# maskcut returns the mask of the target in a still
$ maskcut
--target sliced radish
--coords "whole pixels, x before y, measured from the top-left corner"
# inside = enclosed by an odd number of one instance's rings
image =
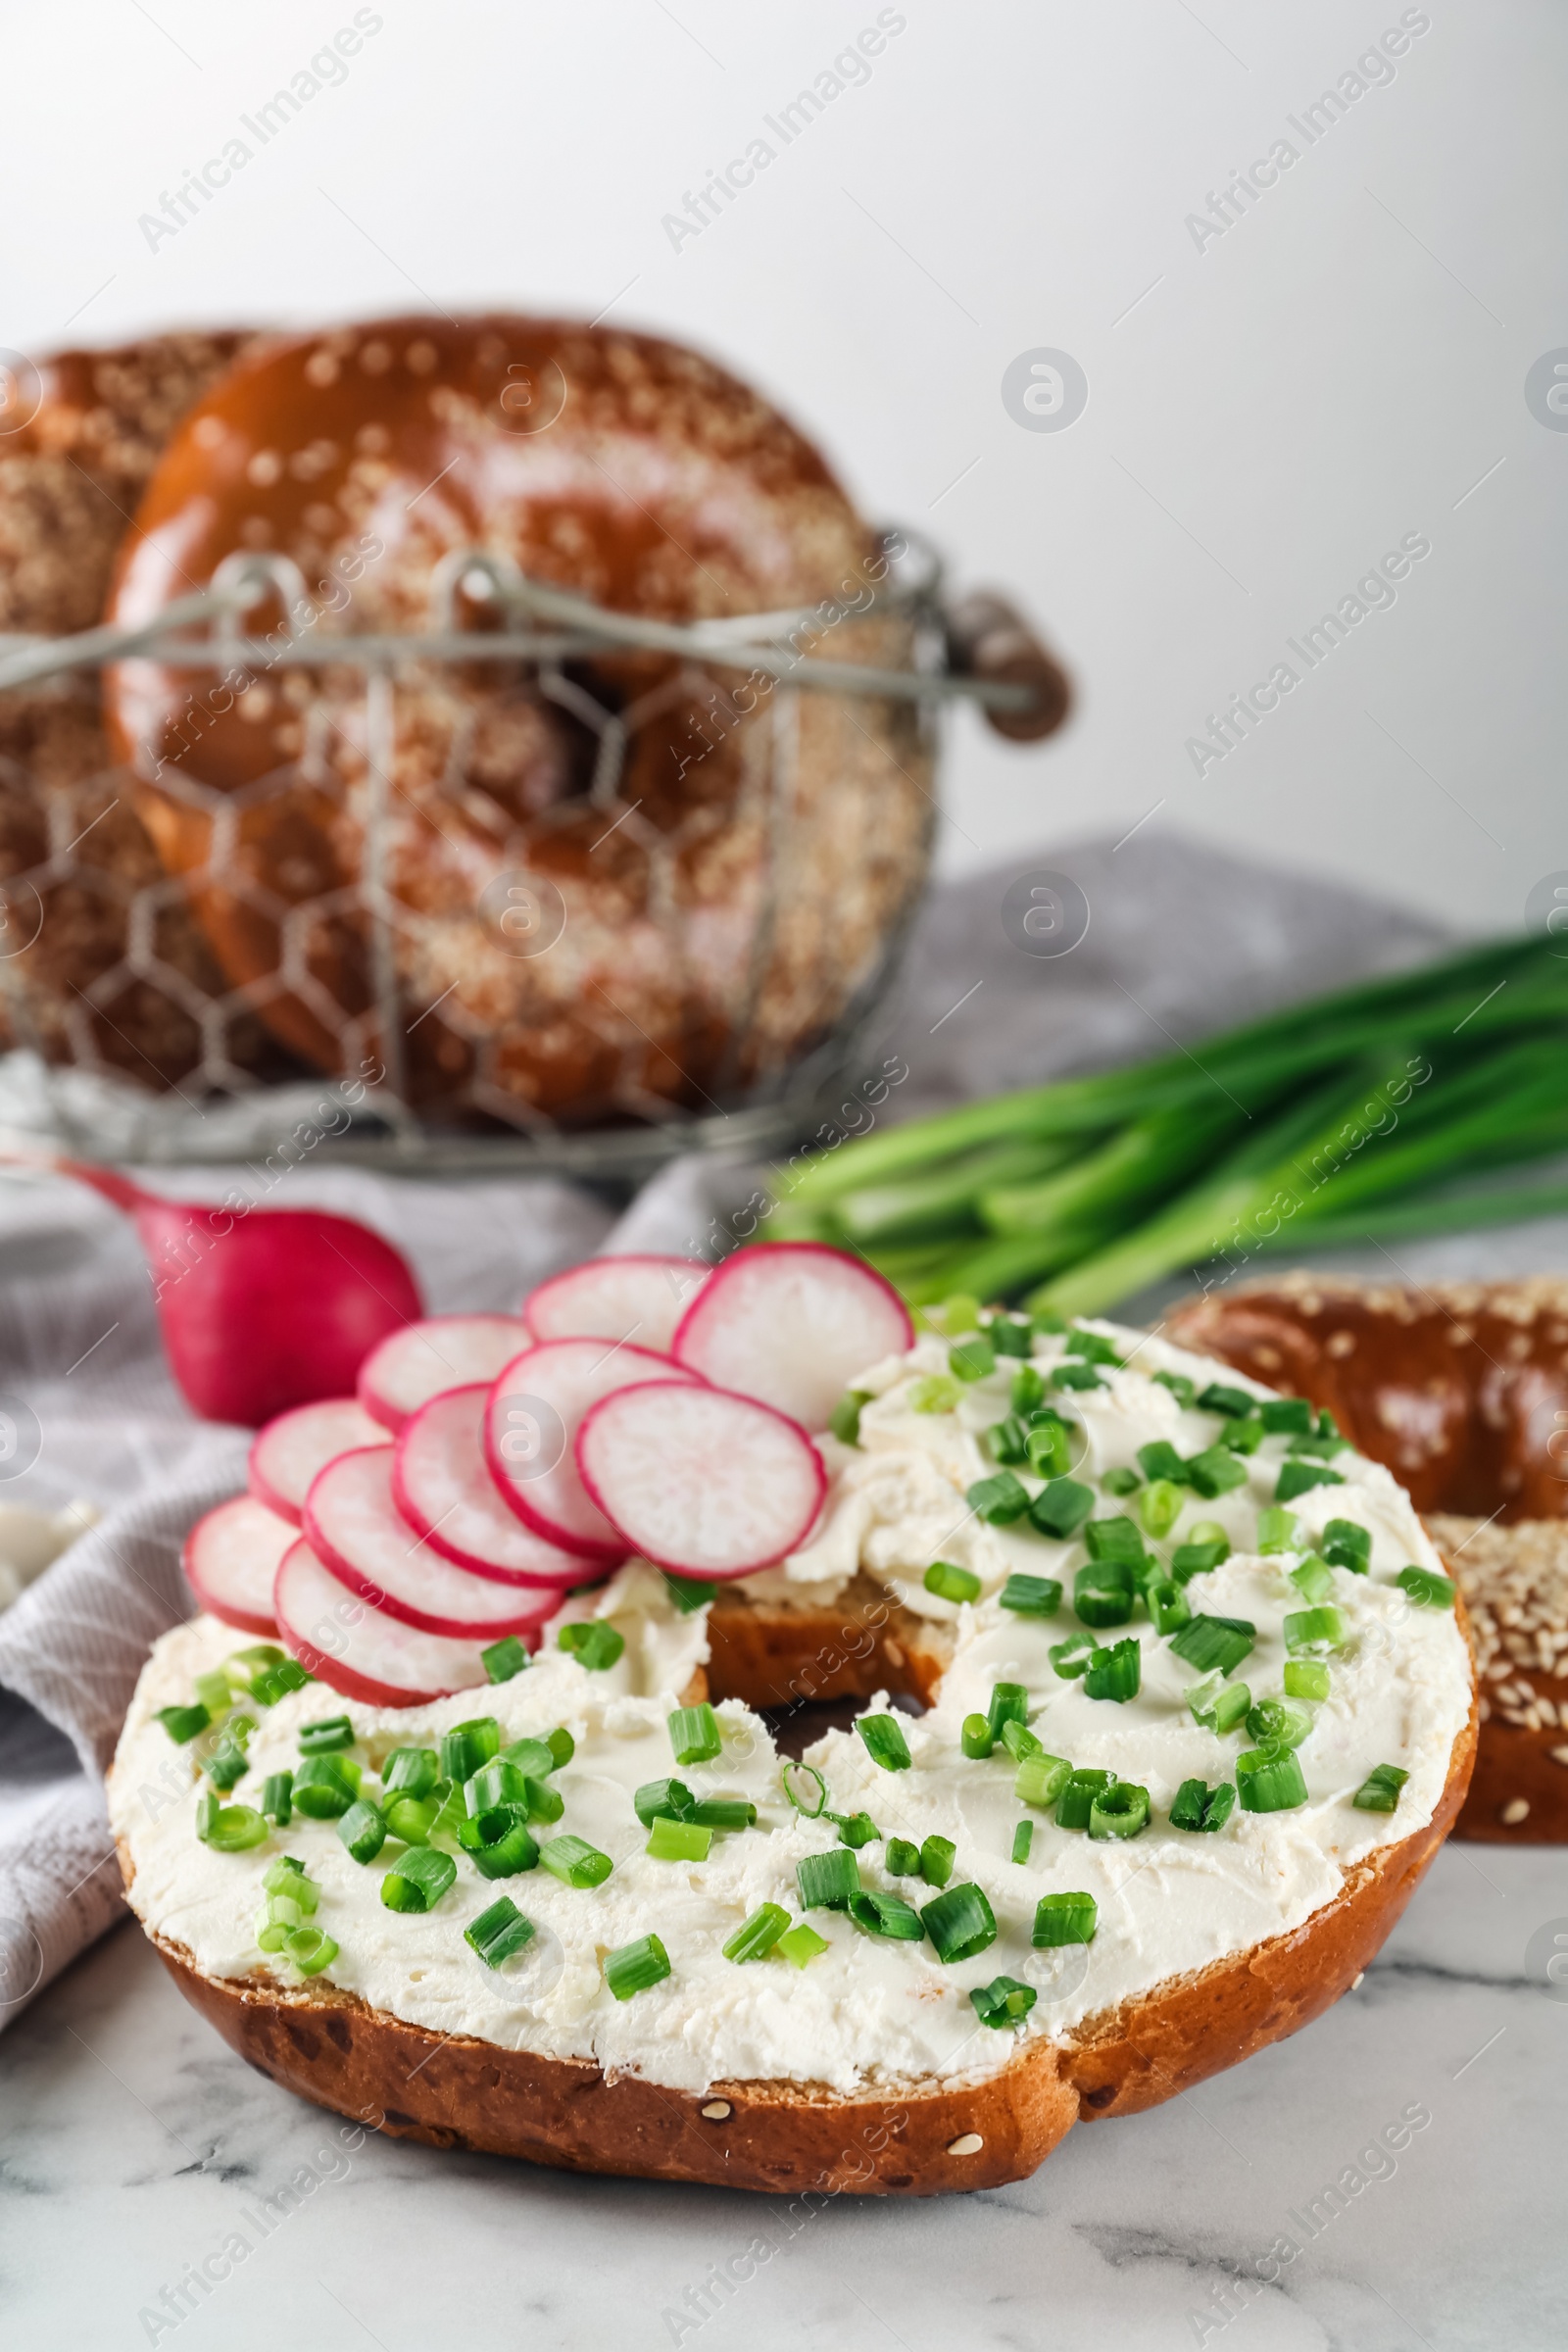
[[[278,1638],[306,1669],[342,1695],[372,1706],[408,1707],[489,1682],[478,1644],[420,1632],[350,1593],[325,1568],[306,1540],[295,1540],[278,1569],[272,1592]]]
[[[272,1587],[281,1558],[297,1538],[298,1529],[248,1494],[224,1501],[199,1519],[187,1537],[181,1559],[183,1573],[204,1609],[229,1624],[259,1636],[273,1636]]]
[[[672,1256],[632,1253],[592,1259],[539,1285],[524,1301],[521,1312],[535,1341],[581,1337],[635,1341],[643,1348],[666,1352],[679,1321],[710,1269],[702,1261]]]
[[[682,1319],[671,1345],[671,1354],[711,1383],[769,1404],[810,1431],[826,1429],[833,1408],[855,1376],[886,1356],[906,1351],[913,1344],[913,1325],[899,1294],[879,1275],[849,1253],[816,1243],[769,1243],[744,1249],[713,1271]]]
[[[391,1448],[377,1446],[340,1456],[320,1473],[306,1499],[305,1535],[323,1564],[338,1581],[382,1611],[431,1634],[488,1642],[504,1635],[535,1632],[561,1602],[559,1589],[525,1589],[476,1576],[440,1556],[399,1516],[393,1497]]]
[[[628,1546],[584,1490],[571,1446],[583,1416],[593,1404],[621,1388],[662,1381],[682,1385],[700,1384],[700,1376],[650,1350],[631,1345],[611,1346],[597,1338],[545,1342],[519,1355],[494,1384],[486,1413],[484,1446],[490,1473],[505,1500],[530,1528],[553,1544],[597,1563],[612,1567],[624,1557]]]
[[[582,1421],[575,1447],[586,1490],[634,1549],[673,1573],[704,1579],[738,1577],[774,1563],[804,1540],[817,1516],[826,1487],[825,1467],[806,1432],[773,1408],[733,1393],[659,1383],[628,1388],[594,1406]]]
[[[366,1359],[358,1375],[357,1392],[365,1410],[385,1428],[396,1431],[413,1412],[442,1391],[480,1381],[490,1383],[529,1341],[529,1331],[519,1317],[489,1313],[440,1315],[408,1324],[380,1343]]]
[[[389,1444],[385,1430],[351,1396],[310,1403],[278,1415],[257,1434],[248,1456],[248,1484],[252,1496],[298,1529],[305,1497],[318,1472],[339,1454],[365,1446]]]
[[[584,1583],[588,1567],[581,1555],[564,1551],[527,1527],[500,1496],[485,1460],[483,1431],[489,1386],[481,1383],[445,1392],[425,1404],[405,1423],[395,1445],[393,1494],[399,1512],[435,1551],[473,1574],[515,1586],[551,1589],[554,1592]]]

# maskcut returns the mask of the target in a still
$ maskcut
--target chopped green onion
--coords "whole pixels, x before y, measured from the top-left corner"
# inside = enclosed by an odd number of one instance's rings
[[[856,1727],[872,1761],[881,1769],[892,1773],[910,1768],[911,1758],[905,1733],[898,1719],[893,1714],[862,1715],[858,1718]]]
[[[981,1579],[971,1571],[945,1561],[935,1561],[925,1570],[923,1581],[925,1591],[954,1603],[971,1602],[978,1598],[982,1589]]]
[[[510,1896],[503,1895],[472,1920],[464,1932],[465,1939],[486,1966],[495,1969],[525,1946],[535,1936],[535,1927],[517,1908]]]
[[[212,1718],[205,1704],[198,1704],[167,1706],[157,1711],[158,1718],[171,1739],[177,1744],[185,1744],[210,1726]]]
[[[938,1834],[925,1838],[920,1849],[920,1874],[925,1883],[936,1887],[945,1887],[951,1876],[956,1856],[956,1844]]]
[[[460,1786],[498,1754],[501,1744],[501,1729],[495,1718],[476,1718],[461,1723],[442,1735],[440,1744],[440,1775]]]
[[[1447,1576],[1411,1564],[1400,1569],[1396,1580],[1398,1587],[1418,1605],[1451,1609],[1455,1599],[1456,1586]]]
[[[994,1750],[996,1741],[987,1718],[977,1713],[964,1717],[960,1733],[960,1744],[963,1755],[970,1760],[982,1760],[990,1757]]]
[[[527,1648],[516,1635],[509,1635],[481,1648],[480,1657],[491,1685],[503,1684],[513,1679],[528,1665]]]
[[[1109,1469],[1102,1475],[1101,1484],[1102,1491],[1119,1497],[1126,1497],[1138,1493],[1145,1483],[1142,1476],[1130,1467]]]
[[[1171,1650],[1202,1675],[1214,1670],[1227,1677],[1253,1649],[1257,1630],[1252,1622],[1200,1613],[1171,1640]]]
[[[1050,1807],[1056,1801],[1072,1773],[1072,1766],[1066,1760],[1042,1751],[1024,1758],[1019,1764],[1014,1779],[1014,1793],[1020,1802],[1042,1808]]]
[[[1072,1468],[1070,1435],[1076,1425],[1067,1422],[1051,1407],[1035,1411],[1025,1438],[1024,1452],[1029,1465],[1035,1474],[1044,1479],[1065,1478]],[[1041,1528],[1040,1532],[1049,1534],[1049,1528]]]
[[[1077,1357],[1113,1368],[1124,1368],[1125,1360],[1113,1344],[1102,1335],[1088,1331],[1079,1325],[1073,1325],[1066,1340],[1065,1352],[1070,1357]]]
[[[1166,1636],[1176,1633],[1191,1620],[1192,1610],[1182,1586],[1178,1581],[1153,1581],[1145,1588],[1145,1598],[1157,1635]]]
[[[1026,1757],[1044,1752],[1044,1742],[1026,1725],[1010,1718],[1002,1724],[1001,1743],[1015,1763],[1021,1763]]]
[[[1258,1400],[1250,1393],[1228,1385],[1215,1383],[1207,1386],[1197,1397],[1198,1409],[1229,1417],[1244,1417],[1253,1411]]]
[[[829,1813],[825,1817],[837,1824],[841,1845],[857,1851],[878,1839],[881,1834],[871,1817],[863,1810],[848,1815]]]
[[[214,1802],[214,1811],[208,1816],[205,1831],[201,1825],[201,1812],[198,1808],[198,1835],[217,1852],[237,1852],[247,1850],[264,1842],[270,1833],[270,1826],[262,1813],[246,1805],[218,1805],[216,1800],[203,1800]]]
[[[345,1714],[300,1728],[299,1743],[302,1754],[309,1756],[329,1753],[351,1746],[355,1737],[352,1725]]]
[[[1322,1545],[1323,1555],[1331,1563],[1357,1574],[1366,1574],[1369,1568],[1372,1541],[1370,1529],[1338,1517],[1328,1521],[1324,1531]]]
[[[1018,1572],[1009,1575],[997,1597],[1000,1606],[1019,1615],[1043,1619],[1056,1615],[1060,1605],[1063,1588],[1058,1580]]]
[[[977,1332],[950,1348],[948,1361],[950,1371],[955,1378],[969,1385],[986,1377],[995,1370],[996,1348],[988,1334]]]
[[[257,1679],[272,1674],[284,1665],[292,1662],[281,1647],[270,1643],[257,1643],[230,1654],[224,1659],[221,1671],[228,1682],[248,1690],[252,1690]]]
[[[1009,1399],[1012,1413],[1025,1414],[1043,1405],[1046,1393],[1044,1378],[1033,1363],[1024,1363],[1012,1377]]]
[[[1023,1516],[1030,1506],[1030,1495],[1013,1471],[1004,1469],[970,1485],[966,1493],[966,1500],[973,1511],[987,1523],[999,1526],[1010,1525]]]
[[[1223,1736],[1235,1728],[1247,1715],[1252,1703],[1247,1684],[1227,1684],[1221,1674],[1214,1672],[1187,1692],[1187,1701],[1195,1721],[1202,1727]]]
[[[384,1818],[390,1835],[411,1845],[420,1845],[426,1843],[437,1817],[439,1807],[434,1797],[416,1797],[398,1794],[386,1800],[383,1807]]]
[[[1157,1370],[1151,1376],[1154,1382],[1167,1388],[1183,1408],[1190,1409],[1195,1405],[1197,1396],[1196,1385],[1188,1376],[1164,1370]]]
[[[1306,1399],[1295,1397],[1265,1399],[1261,1402],[1259,1409],[1264,1428],[1271,1434],[1308,1434],[1314,1426],[1312,1408]]]
[[[987,1719],[994,1739],[1001,1739],[1004,1724],[1010,1720],[1027,1726],[1028,1712],[1028,1692],[1023,1685],[1007,1682],[998,1682],[992,1689]]]
[[[925,1933],[919,1914],[901,1896],[895,1893],[862,1890],[850,1896],[847,1907],[852,1922],[865,1934],[890,1940],[920,1941]]]
[[[1308,1552],[1289,1574],[1289,1579],[1305,1600],[1315,1603],[1324,1599],[1333,1589],[1333,1572],[1327,1561],[1315,1552]]]
[[[823,1907],[845,1908],[851,1894],[860,1890],[859,1868],[851,1849],[842,1845],[823,1852],[805,1856],[797,1863],[797,1882],[803,1909]]]
[[[1043,1895],[1037,1906],[1031,1940],[1036,1949],[1045,1949],[1093,1942],[1098,1923],[1098,1906],[1094,1897],[1084,1892],[1063,1892]]]
[[[1410,1776],[1406,1770],[1388,1764],[1382,1764],[1375,1768],[1354,1794],[1352,1804],[1359,1809],[1390,1813],[1396,1809],[1401,1788]]]
[[[1142,1566],[1148,1556],[1140,1532],[1132,1520],[1123,1514],[1090,1521],[1082,1532],[1092,1561],[1119,1565],[1130,1574]]]
[[[891,1876],[918,1876],[920,1865],[919,1848],[911,1841],[895,1838],[887,1841],[883,1865]]]
[[[1211,1499],[1246,1484],[1248,1475],[1244,1461],[1224,1444],[1217,1444],[1187,1459],[1186,1466],[1187,1482],[1202,1496]]]
[[[711,1828],[692,1822],[678,1822],[662,1815],[654,1821],[644,1851],[652,1858],[663,1861],[688,1862],[708,1859],[713,1834]]]
[[[1084,1624],[1097,1628],[1106,1628],[1126,1623],[1132,1615],[1135,1597],[1130,1571],[1119,1562],[1092,1560],[1076,1572],[1074,1580],[1074,1610]]]
[[[972,1883],[948,1887],[924,1906],[919,1916],[942,1963],[954,1964],[973,1957],[996,1941],[998,1931],[992,1908],[983,1890]]]
[[[215,1721],[232,1705],[232,1694],[226,1675],[220,1669],[195,1676],[194,1687],[196,1699],[206,1710],[211,1720]]]
[[[680,1615],[688,1615],[716,1598],[717,1585],[713,1582],[662,1571],[667,1597]]]
[[[353,1859],[367,1865],[379,1854],[388,1834],[387,1825],[378,1809],[367,1800],[359,1799],[337,1821],[337,1835]]]
[[[1159,1440],[1145,1445],[1138,1449],[1137,1458],[1145,1478],[1154,1484],[1166,1483],[1181,1487],[1187,1483],[1186,1463],[1174,1446],[1167,1441]]]
[[[258,1809],[281,1828],[288,1825],[292,1816],[292,1772],[286,1771],[267,1776]]]
[[[1135,1638],[1128,1638],[1108,1647],[1096,1649],[1091,1654],[1084,1680],[1084,1694],[1090,1698],[1123,1702],[1137,1695],[1141,1688],[1141,1645]]]
[[[789,1913],[777,1904],[764,1901],[722,1946],[722,1955],[733,1963],[743,1964],[765,1957],[774,1949],[789,1924]]]
[[[1076,1769],[1064,1784],[1057,1799],[1055,1821],[1058,1828],[1075,1831],[1088,1830],[1095,1800],[1113,1787],[1116,1776],[1109,1771],[1097,1768]]]
[[[1017,1823],[1014,1830],[1011,1851],[1011,1860],[1016,1865],[1026,1865],[1029,1859],[1035,1823],[1025,1817]]]
[[[1259,1510],[1255,1549],[1261,1554],[1269,1555],[1305,1549],[1305,1538],[1297,1514],[1277,1505],[1269,1505]]]
[[[941,1317],[944,1331],[951,1336],[980,1330],[980,1301],[976,1297],[956,1292],[942,1301],[937,1310]]]
[[[576,1659],[588,1671],[606,1671],[619,1660],[625,1649],[624,1636],[605,1619],[570,1622],[561,1628],[557,1639],[560,1648]]]
[[[529,1776],[513,1763],[499,1757],[482,1768],[464,1785],[463,1793],[466,1813],[469,1818],[498,1805],[513,1805],[526,1808],[529,1801]]]
[[[710,1704],[705,1701],[695,1706],[677,1709],[668,1717],[668,1731],[675,1761],[682,1767],[715,1759],[721,1752],[721,1738],[715,1714]]]
[[[427,1845],[409,1848],[394,1870],[382,1878],[381,1900],[385,1907],[401,1913],[424,1913],[434,1908],[456,1881],[457,1865],[451,1856]]]
[[[931,1374],[918,1377],[909,1385],[908,1403],[912,1410],[923,1413],[952,1412],[964,1395],[960,1383],[948,1374]]]
[[[1050,1377],[1051,1387],[1073,1392],[1086,1392],[1102,1389],[1107,1385],[1090,1363],[1070,1360],[1059,1362]]]
[[[1151,1816],[1151,1802],[1148,1789],[1140,1785],[1116,1781],[1111,1788],[1099,1792],[1092,1800],[1088,1830],[1091,1840],[1129,1839],[1139,1835],[1148,1827]]]
[[[524,1738],[513,1742],[503,1748],[495,1762],[514,1766],[528,1779],[543,1780],[556,1769],[556,1758],[545,1740]]]
[[[1034,2006],[1038,1997],[1036,1989],[1003,1974],[986,1986],[972,1988],[969,1997],[982,2024],[995,2030],[1020,2024]]]
[[[779,1936],[774,1949],[797,1969],[802,1969],[822,1952],[830,1948],[828,1939],[823,1937],[808,1924],[803,1922]]]
[[[302,1927],[289,1932],[284,1947],[290,1960],[302,1975],[309,1977],[321,1973],[339,1954],[339,1945],[318,1927]]]
[[[1090,1658],[1099,1645],[1093,1634],[1080,1634],[1069,1637],[1061,1642],[1050,1645],[1048,1652],[1054,1672],[1060,1679],[1075,1679],[1086,1672]]]
[[[215,1788],[225,1791],[233,1787],[245,1774],[248,1768],[248,1760],[244,1749],[237,1741],[225,1737],[206,1760],[203,1769]]]
[[[361,1774],[359,1765],[340,1752],[305,1758],[295,1772],[292,1792],[293,1810],[314,1819],[336,1819],[346,1814],[359,1795]]]
[[[1051,1479],[1028,1506],[1030,1521],[1038,1532],[1054,1540],[1066,1540],[1076,1533],[1090,1517],[1096,1502],[1094,1490],[1082,1482],[1063,1476]]]
[[[1340,1610],[1331,1604],[1286,1614],[1284,1622],[1284,1637],[1287,1650],[1293,1654],[1321,1654],[1346,1647],[1348,1638]]]
[[[1294,1749],[1276,1750],[1270,1748],[1244,1752],[1236,1759],[1237,1787],[1243,1810],[1259,1813],[1293,1809],[1307,1802],[1307,1791],[1298,1759]]]
[[[296,1660],[286,1657],[274,1668],[257,1672],[249,1684],[250,1695],[263,1706],[270,1707],[287,1694],[306,1686],[313,1679]]]
[[[563,1727],[558,1727],[545,1735],[545,1743],[551,1751],[557,1769],[561,1768],[571,1761],[575,1751],[575,1742],[571,1734]]]
[[[1184,1506],[1185,1497],[1177,1484],[1164,1480],[1157,1480],[1145,1489],[1139,1503],[1140,1518],[1145,1529],[1152,1537],[1160,1538],[1168,1534],[1175,1524]]]
[[[490,1808],[462,1822],[457,1833],[458,1842],[483,1877],[493,1880],[516,1875],[536,1868],[540,1850],[528,1827],[525,1814],[519,1807],[503,1805]]]
[[[1170,1821],[1173,1829],[1194,1833],[1216,1833],[1229,1817],[1235,1802],[1235,1787],[1226,1781],[1211,1791],[1202,1780],[1195,1778],[1183,1782],[1171,1806]]]
[[[299,1903],[302,1910],[311,1913],[317,1909],[318,1890],[298,1857],[284,1855],[276,1858],[270,1866],[263,1880],[264,1890],[270,1894],[286,1894]]]
[[[871,1393],[852,1389],[845,1394],[834,1407],[829,1420],[830,1433],[842,1443],[852,1446],[859,1444],[859,1425],[861,1410],[871,1399]]]
[[[1282,1466],[1275,1491],[1276,1503],[1285,1503],[1317,1487],[1346,1483],[1342,1475],[1324,1463],[1292,1456]]]
[[[612,1874],[613,1864],[608,1855],[581,1838],[570,1835],[560,1835],[540,1846],[539,1862],[564,1884],[579,1890],[597,1887]]]
[[[617,2001],[624,2001],[670,1977],[671,1966],[663,1944],[657,1934],[650,1934],[609,1953],[604,1964],[604,1976],[607,1986]]]
[[[386,1759],[381,1775],[384,1793],[389,1797],[394,1794],[420,1797],[427,1795],[434,1788],[439,1775],[437,1754],[432,1748],[406,1746],[395,1749]]]
[[[1028,1440],[1030,1433],[1026,1423],[1017,1415],[1010,1415],[989,1427],[984,1434],[985,1445],[993,1460],[1002,1465],[1016,1467],[1029,1461]]]
[[[1287,1697],[1321,1701],[1330,1695],[1331,1680],[1327,1667],[1320,1663],[1302,1659],[1289,1659],[1283,1668],[1283,1686]]]
[[[1253,1415],[1227,1421],[1221,1432],[1219,1444],[1234,1454],[1247,1455],[1254,1453],[1259,1449],[1265,1431],[1261,1419]]]
[[[747,1799],[715,1797],[702,1799],[696,1802],[689,1817],[692,1822],[716,1832],[740,1831],[755,1826],[757,1815],[757,1804]]]
[[[1293,1706],[1282,1700],[1264,1699],[1257,1702],[1249,1710],[1246,1721],[1247,1734],[1258,1748],[1293,1749],[1300,1744],[1312,1730],[1312,1718],[1300,1708]]]
[[[809,1819],[820,1818],[826,1806],[827,1788],[822,1775],[814,1766],[790,1759],[782,1765],[780,1776],[784,1793],[794,1809]],[[806,1794],[815,1794],[815,1804],[805,1801],[795,1786],[798,1780],[811,1784]]]
[[[1028,1322],[997,1313],[987,1328],[997,1354],[1018,1359],[1028,1359],[1032,1353],[1034,1335]]]

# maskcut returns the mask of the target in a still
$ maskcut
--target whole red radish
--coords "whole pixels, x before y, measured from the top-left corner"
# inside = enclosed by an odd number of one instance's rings
[[[292,1406],[352,1394],[361,1361],[389,1332],[422,1315],[422,1303],[414,1276],[396,1249],[355,1220],[313,1209],[213,1207],[150,1195],[115,1170],[60,1159],[51,1165],[90,1186],[132,1218],[148,1262],[164,1343],[177,1383],[194,1411],[205,1418],[257,1427]]]

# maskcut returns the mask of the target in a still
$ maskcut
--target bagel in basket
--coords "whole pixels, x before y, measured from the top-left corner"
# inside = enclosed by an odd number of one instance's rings
[[[533,1118],[600,1118],[673,1102],[695,1107],[788,1061],[829,1031],[879,964],[924,875],[932,818],[929,735],[908,704],[776,690],[770,678],[698,666],[663,651],[602,650],[552,663],[401,664],[380,728],[354,665],[194,672],[145,659],[119,665],[108,686],[116,743],[140,779],[136,803],[170,874],[186,878],[212,953],[288,1049],[333,1073],[369,1046],[406,1065],[410,1099]],[[237,559],[266,557],[275,590],[249,615],[252,636],[291,629],[323,644],[350,632],[411,632],[448,626],[495,626],[515,575],[655,621],[726,623],[809,609],[791,640],[801,655],[907,667],[917,624],[886,604],[890,560],[808,441],[746,385],[678,345],[610,327],[502,316],[394,318],[280,342],[230,371],[183,422],[154,473],[121,563],[110,616],[141,624]],[[402,1033],[379,1036],[366,905],[380,881]],[[476,549],[497,567],[487,580],[453,579],[452,561]]]
[[[92,669],[0,694],[0,1043],[34,1047],[48,1058],[109,1068],[149,1087],[186,1078],[202,1059],[201,1008],[224,993],[223,978],[179,891],[170,888],[105,733],[98,676]],[[178,419],[255,338],[215,331],[159,335],[112,350],[63,352],[14,375],[0,442],[0,632],[66,636],[101,621],[115,562],[160,452]],[[263,1033],[243,1010],[228,1025],[228,1059],[254,1068]]]
[[[468,1688],[398,1708],[346,1699],[265,1655],[230,1661],[243,1636],[206,1616],[164,1637],[141,1678],[110,1778],[111,1812],[131,1902],[181,1988],[249,2061],[307,2098],[431,2143],[491,2149],[557,2166],[794,2192],[810,2186],[909,2193],[993,2185],[1031,2172],[1075,2121],[1151,2107],[1308,2021],[1354,1982],[1386,1936],[1462,1801],[1476,1739],[1471,1662],[1452,1592],[1404,1493],[1306,1410],[1164,1341],[1099,1323],[1050,1332],[1004,1314],[951,1342],[931,1333],[861,1373],[836,1434],[818,1440],[830,1486],[808,1543],[701,1606],[639,1561],[567,1603],[525,1672],[516,1642],[464,1668]],[[747,1692],[713,1679],[710,1714],[693,1677],[744,1658],[724,1623],[735,1615],[912,1633],[943,1669],[923,1717],[875,1707],[785,1768]],[[290,1643],[330,1678],[337,1641],[324,1625]]]
[[[1465,1597],[1482,1681],[1477,1769],[1456,1834],[1469,1838],[1523,1843],[1568,1841],[1568,1281],[1553,1275],[1498,1282],[1441,1282],[1419,1288],[1305,1272],[1220,1292],[1175,1309],[1165,1327],[1173,1337],[1326,1406],[1367,1454],[1387,1464],[1407,1488]]]

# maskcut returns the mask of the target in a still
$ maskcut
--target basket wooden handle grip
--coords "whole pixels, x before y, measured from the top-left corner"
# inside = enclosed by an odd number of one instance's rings
[[[977,591],[964,598],[947,613],[945,622],[949,664],[955,672],[984,680],[1023,685],[1031,691],[1032,703],[1019,709],[986,708],[985,716],[993,729],[1012,742],[1041,741],[1063,722],[1072,702],[1068,677],[1014,606],[994,592]]]

